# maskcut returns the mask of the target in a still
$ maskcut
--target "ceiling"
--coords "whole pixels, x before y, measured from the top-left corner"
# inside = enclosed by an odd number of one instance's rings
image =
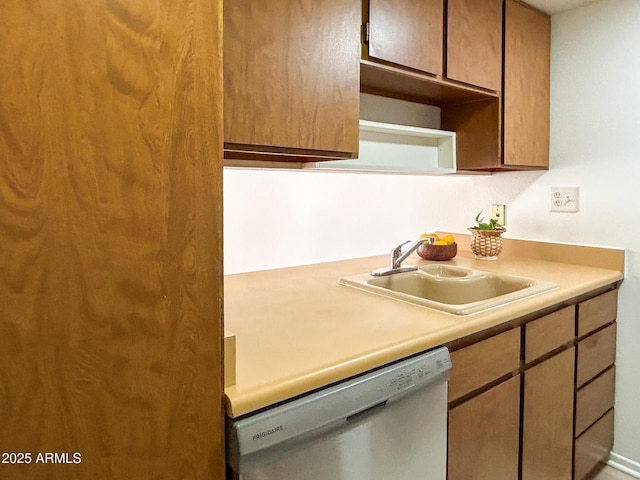
[[[551,15],[562,12],[585,5],[594,1],[595,0],[525,0],[526,3]]]

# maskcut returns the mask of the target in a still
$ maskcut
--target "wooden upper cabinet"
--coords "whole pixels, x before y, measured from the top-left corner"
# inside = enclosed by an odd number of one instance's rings
[[[550,17],[545,14],[513,0],[506,0],[505,19],[504,86],[503,162],[505,166],[548,168],[549,162],[550,66]]]
[[[496,91],[500,91],[502,83],[502,43],[503,21],[503,0],[449,0],[447,14],[447,61],[446,74],[447,78]]]
[[[351,158],[357,156],[359,137],[359,120],[361,4],[359,0],[281,0],[275,2],[256,0],[234,0],[224,3],[224,125],[225,157],[232,158],[248,153],[278,155],[296,154],[292,159],[298,161],[316,157]]]
[[[441,75],[443,71],[443,58],[444,0],[369,0],[369,42],[368,51],[369,57],[400,65],[435,75]]]

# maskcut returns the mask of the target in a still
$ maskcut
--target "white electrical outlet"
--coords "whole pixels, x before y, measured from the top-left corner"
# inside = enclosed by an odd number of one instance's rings
[[[497,221],[502,226],[506,225],[505,208],[505,204],[493,204],[491,207],[491,218]]]
[[[578,212],[579,208],[579,187],[550,187],[549,192],[549,212]]]

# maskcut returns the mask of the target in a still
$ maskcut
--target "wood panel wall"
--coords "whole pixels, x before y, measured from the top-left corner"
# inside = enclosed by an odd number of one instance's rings
[[[0,15],[0,452],[31,453],[31,464],[0,464],[1,479],[224,479],[222,391],[221,128],[222,85],[221,0],[52,0],[45,2],[3,2]]]

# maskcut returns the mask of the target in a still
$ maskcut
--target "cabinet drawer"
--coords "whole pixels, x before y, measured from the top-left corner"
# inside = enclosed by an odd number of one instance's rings
[[[615,378],[615,371],[613,367],[605,372],[590,383],[580,389],[577,394],[576,405],[576,436],[578,436],[584,431],[608,410],[614,406]]]
[[[545,316],[526,324],[525,329],[525,362],[530,362],[551,351],[571,341],[575,338],[575,306],[570,306]]]
[[[578,305],[578,336],[581,337],[602,326],[615,320],[617,316],[617,290],[613,290],[594,298],[584,301]]]
[[[449,398],[450,402],[518,369],[520,356],[520,329],[516,328],[451,353],[452,367],[449,388]]]
[[[581,480],[601,461],[607,457],[613,445],[613,427],[614,415],[613,410],[611,410],[595,424],[582,434],[576,441],[575,445],[574,474],[575,480]]]
[[[584,339],[578,343],[577,380],[577,386],[578,388],[614,363],[615,359],[616,335],[616,324],[612,324],[604,329]]]

